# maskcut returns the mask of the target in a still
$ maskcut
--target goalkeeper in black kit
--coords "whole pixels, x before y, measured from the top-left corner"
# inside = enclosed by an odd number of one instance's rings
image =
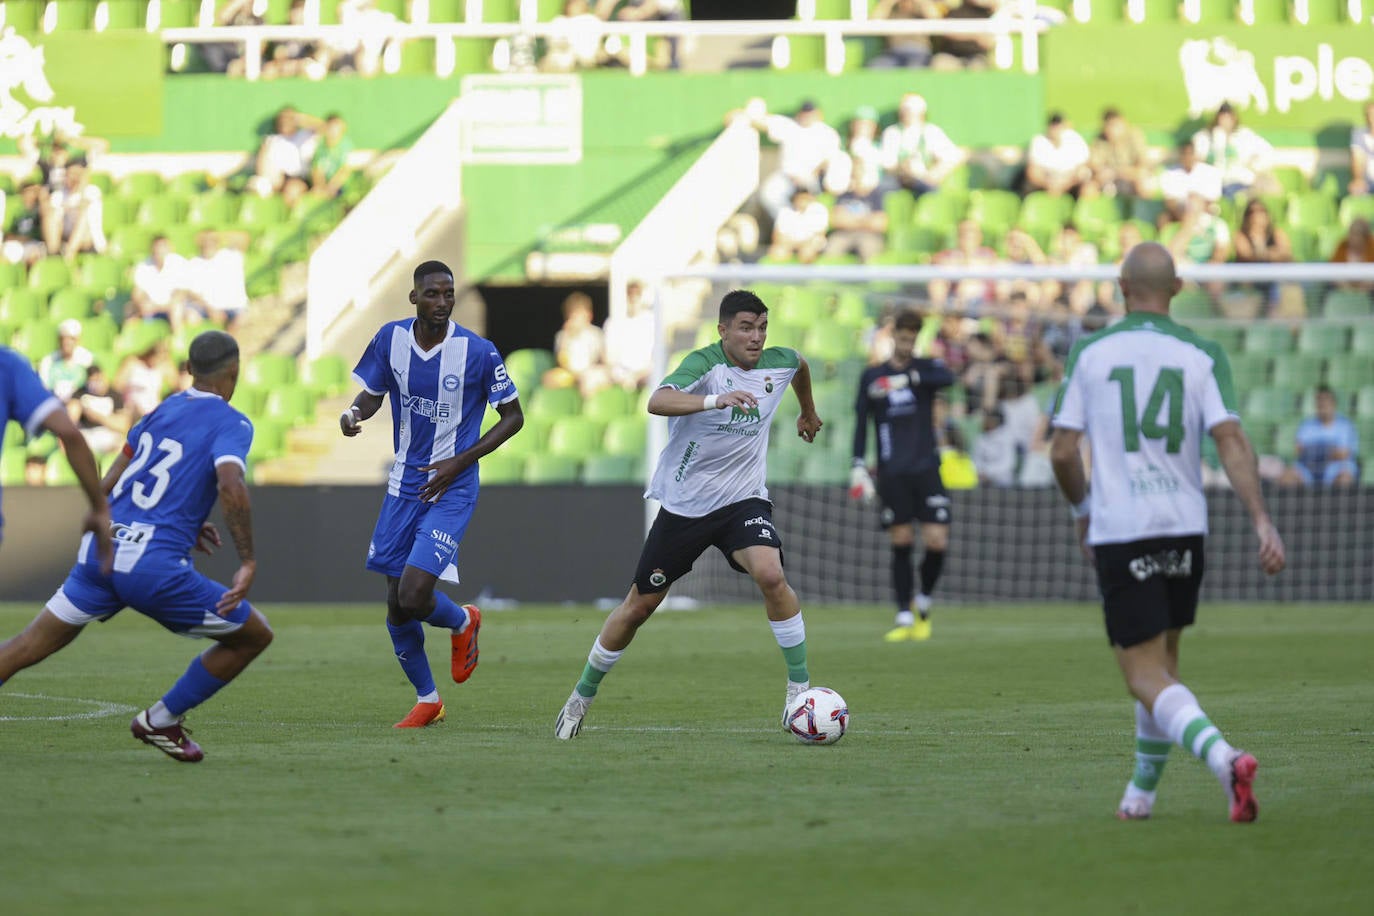
[[[858,387],[850,496],[871,504],[876,493],[881,502],[881,518],[891,537],[892,579],[897,609],[896,626],[883,637],[887,642],[920,641],[931,637],[931,596],[943,568],[950,524],[950,503],[940,476],[940,462],[933,420],[933,403],[937,391],[956,382],[953,374],[940,360],[913,357],[923,318],[910,310],[897,316],[894,331],[894,353],[889,361],[864,371]],[[865,462],[870,416],[876,428],[878,462],[876,488]],[[920,590],[914,596],[912,557],[915,540],[914,522],[920,525],[924,554],[920,568]]]

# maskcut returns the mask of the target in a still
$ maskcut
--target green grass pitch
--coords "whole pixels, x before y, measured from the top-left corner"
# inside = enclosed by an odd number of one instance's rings
[[[838,688],[852,708],[851,733],[835,747],[803,747],[778,728],[785,668],[758,606],[659,615],[608,678],[579,739],[555,742],[551,726],[604,615],[588,608],[530,608],[486,617],[480,669],[466,686],[440,681],[449,721],[422,732],[391,729],[412,703],[375,606],[266,608],[279,638],[257,665],[188,720],[208,754],[199,766],[179,764],[130,738],[126,722],[178,676],[196,647],[129,611],[0,689],[0,909],[5,913],[532,913],[1207,913],[1346,913],[1367,911],[1374,880],[1374,606],[1206,606],[1183,642],[1183,676],[1230,739],[1259,757],[1259,823],[1228,824],[1221,790],[1207,769],[1175,747],[1151,822],[1118,823],[1112,813],[1132,766],[1132,711],[1091,606],[939,608],[929,644],[882,644],[888,611],[869,607],[807,609],[812,682]],[[0,605],[0,635],[17,633],[35,608]],[[447,640],[429,632],[436,673],[447,672]]]

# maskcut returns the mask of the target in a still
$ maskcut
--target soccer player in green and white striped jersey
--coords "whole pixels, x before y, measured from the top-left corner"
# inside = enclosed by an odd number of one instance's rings
[[[1177,679],[1181,629],[1194,621],[1203,568],[1207,515],[1200,470],[1202,435],[1211,433],[1228,478],[1249,513],[1259,541],[1259,566],[1272,576],[1285,566],[1284,545],[1265,508],[1253,450],[1239,423],[1228,362],[1222,349],[1169,319],[1169,301],[1181,288],[1172,257],[1164,247],[1148,242],[1132,249],[1123,263],[1120,281],[1128,314],[1124,320],[1079,342],[1070,353],[1054,413],[1051,458],[1058,485],[1072,506],[1083,551],[1097,571],[1108,635],[1130,692],[1136,697],[1136,769],[1117,811],[1122,819],[1149,818],[1169,747],[1176,742],[1207,763],[1225,788],[1231,821],[1253,821],[1258,814],[1252,786],[1258,764],[1253,756],[1231,746],[1202,710],[1195,695]],[[1085,432],[1092,450],[1092,485],[1090,490],[1078,447]]]
[[[765,347],[769,310],[753,292],[736,289],[721,299],[718,320],[719,342],[690,353],[649,398],[648,412],[669,418],[669,439],[660,456],[646,496],[659,500],[662,506],[645,541],[629,595],[607,618],[589,654],[582,676],[557,717],[554,734],[562,741],[575,737],[602,681],[643,624],[663,601],[672,583],[688,572],[701,554],[714,545],[736,571],[749,574],[760,589],[771,628],[781,650],[788,672],[783,714],[793,698],[809,686],[804,624],[798,599],[783,574],[781,537],[773,524],[765,478],[769,429],[789,386],[801,407],[796,433],[809,444],[822,426],[813,401],[809,366],[799,353],[786,347]]]

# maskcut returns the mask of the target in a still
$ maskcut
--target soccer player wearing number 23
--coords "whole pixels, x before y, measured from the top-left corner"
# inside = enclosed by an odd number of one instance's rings
[[[36,663],[73,641],[89,622],[106,620],[128,606],[179,635],[212,638],[217,644],[198,656],[166,695],[131,721],[132,736],[182,762],[198,762],[204,753],[181,724],[182,717],[240,674],[273,640],[266,619],[245,600],[256,573],[249,499],[244,473],[253,432],[250,422],[229,404],[239,375],[239,349],[231,335],[209,330],[194,338],[188,353],[193,387],[170,397],[132,426],[125,446],[105,477],[115,545],[112,574],[105,573],[91,533],[84,536],[75,566],[45,608],[21,635],[0,646],[0,679]],[[216,528],[205,520],[218,497],[241,564],[228,588],[197,572],[189,559],[192,549],[208,553],[222,543]]]
[[[439,579],[457,583],[457,552],[474,509],[478,493],[478,459],[496,449],[523,426],[523,416],[515,388],[494,345],[450,320],[456,299],[452,270],[438,261],[425,261],[415,269],[410,297],[417,315],[382,326],[355,367],[354,378],[363,389],[340,419],[342,435],[353,437],[390,397],[395,455],[383,506],[368,549],[367,568],[387,576],[387,625],[397,660],[417,692],[416,706],[395,728],[424,727],[443,720],[445,714],[424,649],[424,623],[450,630],[452,680],[466,682],[477,665],[480,610],[472,605],[459,606],[435,586]],[[479,432],[487,404],[495,406],[500,418],[484,435]]]
[[[1122,321],[1077,343],[1068,357],[1065,378],[1054,410],[1051,461],[1059,487],[1073,506],[1084,554],[1096,566],[1108,637],[1136,706],[1136,769],[1117,810],[1127,820],[1149,818],[1170,746],[1176,742],[1207,763],[1226,791],[1231,821],[1254,821],[1258,809],[1252,786],[1258,764],[1253,756],[1232,747],[1204,713],[1193,693],[1177,679],[1181,629],[1194,623],[1203,571],[1207,512],[1201,477],[1201,436],[1211,433],[1229,481],[1250,515],[1259,542],[1258,561],[1264,572],[1272,575],[1284,568],[1284,546],[1265,508],[1254,454],[1235,409],[1229,364],[1221,348],[1171,321],[1168,302],[1182,289],[1171,255],[1159,244],[1147,243],[1133,247],[1122,264],[1120,282],[1128,314]],[[1092,451],[1092,485],[1090,493],[1079,446],[1085,432]]]

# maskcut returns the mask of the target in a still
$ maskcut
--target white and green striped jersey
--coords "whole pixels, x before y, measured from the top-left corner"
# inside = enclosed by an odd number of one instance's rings
[[[788,347],[765,348],[755,369],[744,369],[730,363],[719,342],[691,352],[660,385],[703,396],[743,390],[752,393],[759,401],[755,408],[728,407],[669,418],[669,436],[645,495],[657,499],[668,512],[687,517],[701,517],[720,508],[751,498],[768,498],[766,483],[766,455],[771,422],[801,362],[798,353]]]
[[[1135,311],[1118,323],[1078,342],[1070,353],[1053,416],[1054,427],[1085,431],[1091,447],[1091,511],[1088,544],[1120,543],[1155,537],[1206,534],[1207,516],[1201,477],[1201,440],[1213,427],[1227,420],[1238,420],[1229,364],[1222,349],[1162,315]]]

